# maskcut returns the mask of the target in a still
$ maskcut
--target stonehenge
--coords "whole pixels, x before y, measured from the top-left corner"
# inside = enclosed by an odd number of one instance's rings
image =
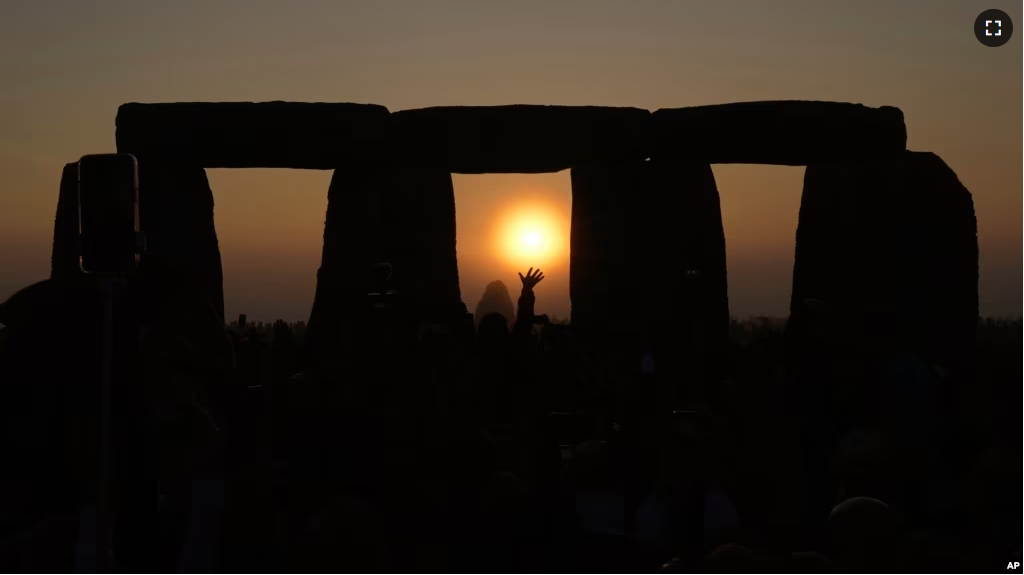
[[[355,303],[365,292],[365,265],[391,261],[399,290],[413,298],[418,315],[437,318],[466,312],[459,293],[451,173],[539,173],[571,169],[573,192],[570,277],[573,322],[581,336],[613,331],[623,315],[640,315],[645,320],[628,328],[653,337],[677,320],[697,343],[708,375],[722,372],[729,321],[724,232],[711,163],[752,163],[807,166],[794,266],[793,311],[810,298],[858,308],[864,331],[883,331],[872,310],[898,309],[904,325],[921,322],[908,337],[941,358],[972,336],[977,313],[977,243],[971,198],[950,169],[932,154],[909,152],[903,114],[898,108],[832,102],[782,101],[737,103],[650,111],[636,108],[531,105],[438,107],[392,112],[378,105],[338,103],[228,103],[122,104],[116,118],[116,150],[139,158],[140,220],[149,244],[141,268],[152,278],[186,277],[223,314],[222,274],[213,217],[213,198],[204,169],[241,167],[333,169],[315,301],[309,322],[311,333],[329,331],[340,316],[362,313]],[[56,223],[52,266],[54,278],[72,268],[73,225],[66,218],[74,200],[71,163],[65,170]],[[632,307],[667,303],[676,315],[659,324]],[[175,294],[163,289],[155,297],[172,298]]]

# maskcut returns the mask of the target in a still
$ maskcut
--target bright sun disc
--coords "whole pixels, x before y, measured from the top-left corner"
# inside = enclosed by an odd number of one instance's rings
[[[507,211],[502,216],[497,227],[496,246],[498,253],[511,264],[518,267],[537,267],[543,265],[550,265],[565,256],[565,223],[561,222],[555,211],[542,204],[532,204],[525,206],[518,206]]]

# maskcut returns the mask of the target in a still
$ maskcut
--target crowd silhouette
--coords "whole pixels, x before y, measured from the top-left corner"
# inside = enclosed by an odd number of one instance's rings
[[[0,307],[0,372],[4,380],[5,466],[0,534],[0,569],[25,572],[263,572],[871,572],[990,571],[1020,560],[1020,391],[1015,353],[1021,343],[1021,322],[981,322],[978,333],[979,372],[973,381],[949,381],[941,366],[927,365],[907,350],[891,349],[867,362],[837,351],[843,318],[825,302],[805,301],[806,313],[784,324],[767,320],[732,323],[729,372],[722,381],[704,382],[718,391],[685,404],[664,404],[658,351],[623,351],[593,346],[570,325],[536,314],[534,289],[545,275],[532,267],[523,275],[516,306],[503,282],[490,283],[471,322],[421,322],[403,294],[387,288],[388,271],[374,268],[367,303],[338,329],[347,331],[329,357],[306,340],[305,323],[250,324],[244,315],[226,325],[209,303],[185,296],[159,306],[147,305],[130,281],[107,297],[85,278],[46,281],[22,290]],[[99,330],[105,297],[113,300],[113,336],[106,343]],[[835,375],[856,360],[868,370]],[[113,356],[108,378],[101,364],[105,352]]]

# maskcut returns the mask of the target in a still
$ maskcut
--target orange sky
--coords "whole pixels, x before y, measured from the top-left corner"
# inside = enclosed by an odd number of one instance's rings
[[[898,105],[906,113],[910,149],[938,152],[974,194],[981,248],[981,307],[985,315],[1020,315],[1021,309],[1021,174],[1017,170],[1021,50],[1017,35],[1004,48],[985,48],[973,37],[973,19],[986,8],[1002,8],[1020,25],[1024,20],[1020,2],[951,0],[830,2],[802,1],[531,0],[503,3],[445,0],[294,1],[152,2],[133,1],[7,0],[0,15],[0,298],[47,276],[54,209],[61,166],[84,154],[113,151],[113,121],[117,106],[126,101],[239,100],[351,101],[383,104],[393,110],[439,105],[515,103],[632,106],[650,109],[761,99],[820,99]],[[210,170],[223,257],[228,318],[242,311],[257,319],[305,319],[311,303],[330,173],[275,170]],[[731,302],[734,315],[783,314],[787,307],[802,169],[758,166],[715,166],[728,244]],[[460,268],[465,302],[472,308],[488,280],[518,283],[513,266],[485,247],[506,206],[523,197],[538,198],[567,220],[571,201],[568,172],[545,175],[456,176]],[[551,264],[539,290],[539,311],[563,315],[568,311],[567,264]]]

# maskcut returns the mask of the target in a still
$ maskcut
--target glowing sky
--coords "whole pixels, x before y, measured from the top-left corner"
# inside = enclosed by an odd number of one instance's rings
[[[0,12],[0,298],[47,276],[54,209],[61,166],[84,154],[113,151],[113,121],[117,106],[127,101],[238,100],[350,101],[382,104],[394,110],[440,105],[513,103],[632,106],[650,109],[761,99],[820,99],[898,105],[906,113],[910,149],[938,152],[974,194],[981,249],[981,302],[983,314],[1021,314],[1021,174],[1017,168],[1021,55],[1020,32],[1003,48],[985,48],[973,37],[973,20],[986,8],[1000,8],[1024,24],[1019,0],[830,1],[692,0],[520,0],[502,3],[478,0],[160,1],[4,0]],[[244,312],[254,319],[307,317],[318,263],[329,172],[210,170],[224,264],[227,317]],[[522,211],[536,210],[547,278],[538,288],[538,311],[562,315],[568,311],[567,264],[556,256],[564,251],[571,203],[568,172],[532,176],[456,176],[460,270],[465,301],[472,309],[488,280],[501,279],[514,289],[517,269],[532,265],[508,244],[525,232]],[[755,166],[715,166],[727,236],[732,310],[735,315],[782,314],[787,307],[802,169]]]

